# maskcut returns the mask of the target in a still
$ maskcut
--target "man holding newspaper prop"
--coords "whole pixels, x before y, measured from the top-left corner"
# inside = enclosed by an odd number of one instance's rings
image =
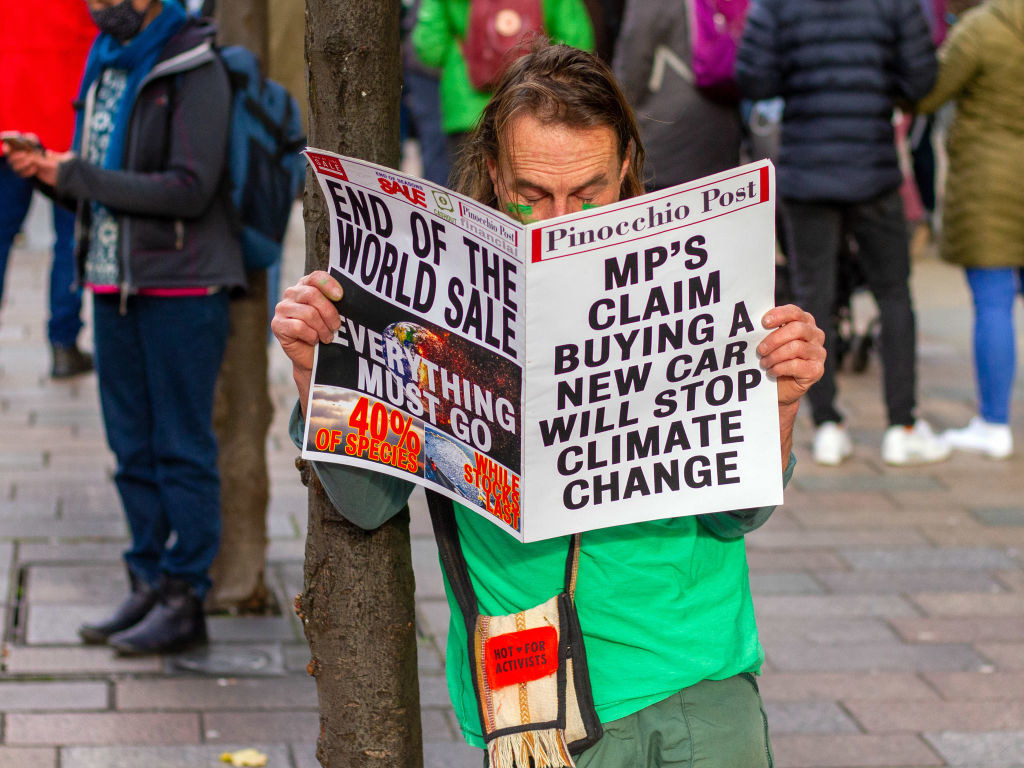
[[[333,215],[330,272],[314,272],[286,291],[271,326],[292,363],[299,399],[290,428],[341,514],[370,530],[402,510],[415,481],[427,487],[452,609],[447,659],[449,692],[467,742],[487,748],[491,766],[660,766],[686,753],[702,756],[708,766],[768,766],[772,758],[755,677],[763,661],[749,589],[743,536],[765,522],[793,470],[792,433],[799,400],[823,372],[823,335],[808,314],[793,306],[772,308],[774,171],[764,162],[643,197],[642,152],[632,114],[608,69],[593,56],[564,46],[542,46],[513,64],[498,87],[457,168],[459,194],[366,163],[310,149],[309,155]]]

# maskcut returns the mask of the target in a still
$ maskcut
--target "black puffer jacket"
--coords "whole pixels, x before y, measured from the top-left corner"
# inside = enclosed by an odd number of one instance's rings
[[[778,176],[781,196],[801,200],[864,202],[898,186],[901,180],[891,118],[895,102],[915,102],[929,91],[935,79],[937,64],[927,22],[918,0],[753,0],[737,57],[736,76],[743,94],[753,100],[781,96],[785,99]]]
[[[120,282],[125,296],[140,289],[218,286],[231,288],[245,286],[240,240],[234,222],[225,172],[231,104],[231,92],[227,72],[212,46],[215,29],[205,22],[190,20],[168,41],[141,88],[131,114],[121,170],[108,170],[76,157],[59,165],[56,194],[78,201],[78,232],[77,255],[80,268],[88,249],[90,200],[104,204],[115,213],[119,226]]]

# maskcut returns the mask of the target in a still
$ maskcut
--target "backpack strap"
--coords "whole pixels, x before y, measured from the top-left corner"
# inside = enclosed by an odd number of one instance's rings
[[[434,491],[427,490],[426,493],[431,520],[442,566],[471,636],[479,613],[478,603],[470,578],[467,565],[460,541],[454,515],[454,508],[452,500]]]
[[[566,564],[564,591],[569,595],[570,599],[574,601],[574,596],[578,572],[579,560],[581,544],[581,533],[576,533],[571,536]]]
[[[478,600],[473,589],[455,520],[453,500],[434,491],[426,490],[429,511],[441,562],[451,588],[468,627],[472,633],[479,612]],[[564,590],[573,600],[577,581],[582,533],[571,535],[566,562],[564,580]]]
[[[279,153],[281,156],[301,151],[306,145],[306,135],[300,135],[290,141],[287,136],[283,136]],[[297,113],[296,101],[290,96],[286,99],[285,112],[285,125],[291,125],[294,121],[301,125],[301,121]]]

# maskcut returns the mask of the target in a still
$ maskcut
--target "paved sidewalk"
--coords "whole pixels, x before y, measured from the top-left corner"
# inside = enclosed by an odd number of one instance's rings
[[[768,662],[763,681],[778,765],[783,768],[960,766],[1007,768],[1024,765],[1024,454],[1002,463],[967,456],[936,467],[894,470],[882,466],[877,452],[884,426],[876,356],[865,374],[843,374],[840,395],[856,444],[854,457],[840,469],[822,470],[809,461],[807,421],[797,438],[800,464],[784,505],[749,542],[752,578]],[[75,627],[109,607],[126,586],[119,556],[127,535],[110,476],[114,464],[103,439],[93,375],[67,383],[51,383],[44,325],[48,253],[24,246],[13,253],[0,322],[0,595],[4,602],[4,652],[0,677],[0,768],[213,768],[222,751],[254,746],[268,754],[270,768],[313,768],[317,725],[315,686],[304,670],[309,654],[294,616],[211,619],[213,651],[226,668],[214,676],[179,671],[168,659],[117,660],[104,648],[83,648],[76,642]],[[915,266],[921,342],[921,413],[939,427],[964,424],[972,412],[973,382],[969,364],[967,295],[958,272],[928,260]],[[428,767],[479,768],[480,753],[460,743],[441,672],[448,613],[421,499],[417,493],[413,542],[418,588],[422,714]],[[275,349],[272,367],[276,415],[269,442],[271,480],[269,580],[282,607],[300,590],[306,503],[284,427],[293,397],[288,366]],[[301,218],[296,216],[285,269],[286,285],[302,272]],[[1015,430],[1024,441],[1024,416]]]

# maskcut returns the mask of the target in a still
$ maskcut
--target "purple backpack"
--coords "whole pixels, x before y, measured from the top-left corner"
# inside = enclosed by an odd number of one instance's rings
[[[737,48],[741,37],[748,7],[750,0],[688,0],[692,67],[696,87],[710,97],[733,101],[739,99],[734,77],[734,67]]]

